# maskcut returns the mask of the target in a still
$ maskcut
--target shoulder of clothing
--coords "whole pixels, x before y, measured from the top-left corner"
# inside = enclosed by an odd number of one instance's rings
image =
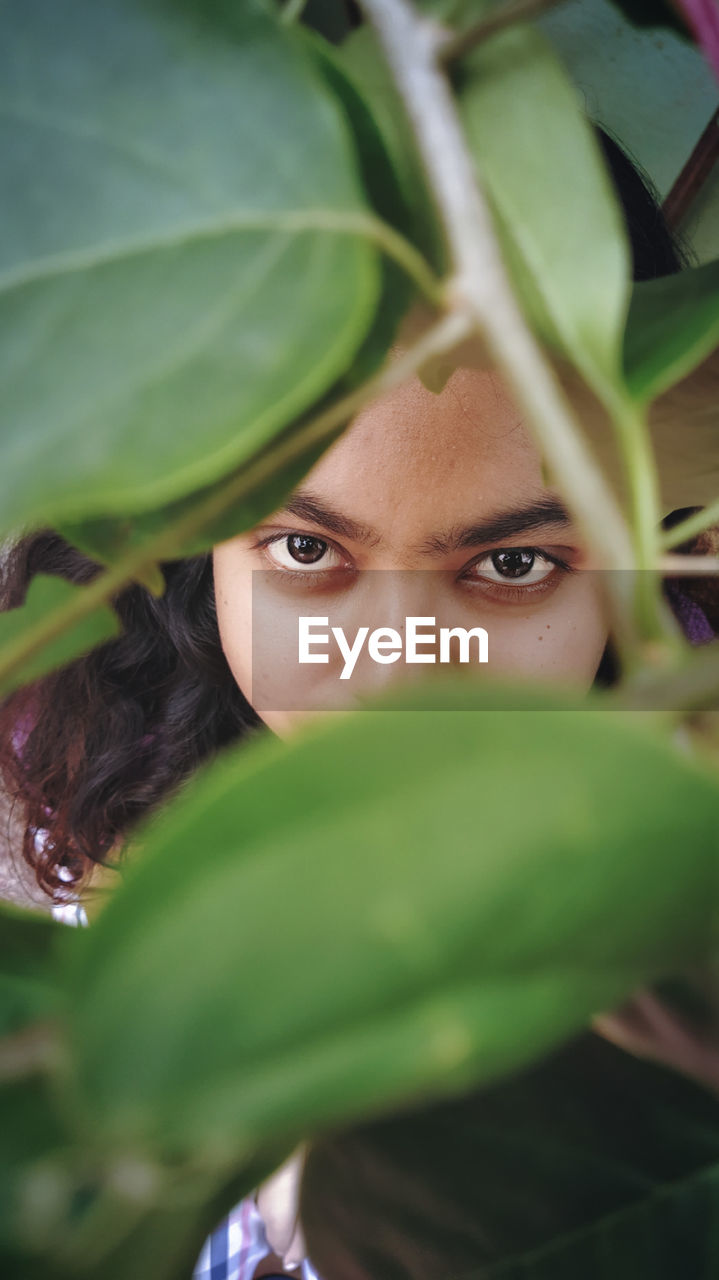
[[[195,1268],[192,1280],[251,1280],[259,1263],[271,1253],[265,1234],[264,1225],[253,1196],[248,1196],[236,1206],[218,1226],[205,1243]],[[300,1274],[303,1280],[321,1280],[308,1260],[303,1259]]]

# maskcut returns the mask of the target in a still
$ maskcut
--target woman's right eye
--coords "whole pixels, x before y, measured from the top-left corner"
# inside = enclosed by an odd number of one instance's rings
[[[341,567],[342,559],[338,551],[327,541],[316,536],[302,533],[278,536],[265,543],[265,550],[267,557],[275,567],[295,571],[315,571]]]

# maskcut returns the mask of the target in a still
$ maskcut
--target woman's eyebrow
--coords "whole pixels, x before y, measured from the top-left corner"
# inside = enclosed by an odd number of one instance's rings
[[[564,504],[558,498],[546,497],[524,506],[495,513],[470,525],[432,534],[424,540],[417,550],[429,554],[445,555],[457,550],[481,544],[496,542],[548,525],[568,525],[572,521]]]
[[[344,515],[306,490],[297,490],[288,499],[281,510],[297,517],[311,521],[340,536],[355,542],[376,545],[381,541],[381,536],[374,528]]]

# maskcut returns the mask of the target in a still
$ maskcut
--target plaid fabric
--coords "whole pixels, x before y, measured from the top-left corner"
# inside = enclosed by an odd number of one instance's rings
[[[193,1273],[193,1280],[252,1280],[256,1266],[271,1251],[266,1240],[263,1223],[252,1196],[249,1196],[239,1203],[219,1225],[205,1243]],[[321,1280],[305,1258],[301,1271],[302,1280]]]

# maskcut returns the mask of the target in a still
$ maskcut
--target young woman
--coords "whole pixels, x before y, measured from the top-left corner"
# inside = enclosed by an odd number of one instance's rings
[[[450,626],[487,628],[495,672],[561,681],[582,689],[611,678],[611,655],[598,574],[581,570],[597,569],[561,500],[544,482],[539,452],[501,380],[493,372],[460,367],[437,396],[414,380],[365,410],[275,513],[256,528],[215,548],[213,554],[164,565],[167,593],[159,600],[137,585],[123,592],[116,602],[124,633],[88,656],[12,695],[2,707],[4,785],[22,816],[17,843],[40,888],[59,906],[77,903],[97,864],[119,849],[132,828],[216,750],[264,728],[285,735],[306,713],[348,704],[399,676],[400,664],[358,660],[354,682],[340,683],[338,658],[307,666],[296,704],[297,670],[289,689],[279,636],[293,634],[298,613],[341,617],[349,636],[362,624],[398,630],[409,615],[429,615]],[[619,147],[599,132],[625,213],[632,245],[636,280],[680,270],[682,262],[653,198]],[[268,1250],[256,1206],[250,1198],[223,1223],[198,1262],[197,1280],[246,1280],[278,1263],[260,1261]],[[19,603],[33,574],[44,571],[84,583],[99,568],[50,530],[25,537],[6,558],[5,607]],[[698,604],[691,583],[672,599],[688,634],[698,643],[714,635],[711,603]],[[298,1263],[297,1241],[287,1254],[287,1265]]]

